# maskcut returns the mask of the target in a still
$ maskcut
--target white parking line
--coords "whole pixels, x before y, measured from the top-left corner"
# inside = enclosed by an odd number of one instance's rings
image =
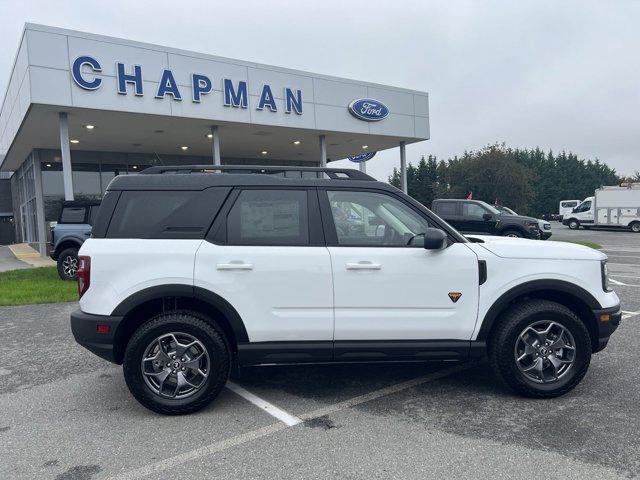
[[[610,278],[609,281],[615,285],[625,286],[636,287],[640,287],[640,285],[633,284],[629,284]]]
[[[640,312],[622,311],[622,319],[624,320],[640,315]]]
[[[228,381],[226,385],[227,388],[250,402],[282,422],[288,426],[292,426],[301,423],[301,419],[281,409],[267,401],[259,397],[240,386],[232,382]]]
[[[284,423],[278,422],[265,427],[254,430],[165,459],[158,462],[149,464],[133,470],[112,476],[109,480],[133,480],[152,475],[156,476],[161,472],[172,469],[187,462],[191,461],[261,438],[265,437],[284,430],[290,427]],[[477,364],[471,363],[458,365],[416,378],[399,384],[384,388],[329,406],[299,417],[307,421],[349,408],[383,396],[399,392],[428,382],[437,380],[472,367]]]

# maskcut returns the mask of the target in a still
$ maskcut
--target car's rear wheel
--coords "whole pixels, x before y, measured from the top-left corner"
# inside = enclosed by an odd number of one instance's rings
[[[230,350],[222,329],[214,322],[195,312],[182,311],[158,315],[140,327],[134,334],[127,347],[123,364],[124,375],[129,390],[142,405],[156,412],[169,415],[187,414],[200,410],[216,398],[228,379],[230,366]]]
[[[575,230],[579,229],[580,225],[579,221],[575,219],[571,219],[568,223],[568,227],[573,230]]]
[[[522,238],[523,236],[524,235],[520,232],[516,230],[507,230],[502,233],[502,236],[506,237],[517,238]]]
[[[67,248],[60,253],[57,260],[57,269],[59,276],[62,280],[77,280],[78,262],[78,249],[74,248]]]
[[[548,398],[560,396],[571,390],[582,380],[589,366],[592,351],[590,336],[585,326],[571,310],[560,304],[545,300],[529,300],[516,305],[503,315],[494,331],[489,344],[489,356],[492,367],[501,379],[516,392],[529,397]]]
[[[640,222],[633,222],[629,225],[633,233],[640,233]]]

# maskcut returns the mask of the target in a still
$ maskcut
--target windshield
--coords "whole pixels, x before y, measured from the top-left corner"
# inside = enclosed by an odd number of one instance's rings
[[[479,201],[478,203],[480,204],[490,212],[494,214],[500,214],[500,211],[496,208],[492,206],[485,202]]]
[[[499,206],[497,205],[494,207],[500,211],[500,213],[510,215],[518,215],[517,213],[509,208],[504,206]]]

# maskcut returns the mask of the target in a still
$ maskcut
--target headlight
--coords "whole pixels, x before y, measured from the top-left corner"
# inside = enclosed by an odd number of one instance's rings
[[[602,286],[604,291],[608,292],[612,291],[612,290],[609,285],[609,276],[607,262],[606,260],[602,260],[601,262],[601,266]]]

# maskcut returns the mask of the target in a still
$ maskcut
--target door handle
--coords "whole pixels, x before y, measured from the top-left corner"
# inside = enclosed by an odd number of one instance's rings
[[[216,265],[216,270],[253,270],[253,264],[249,263],[245,263],[241,261],[232,261],[228,263],[220,263]]]
[[[354,262],[346,263],[346,270],[380,270],[382,267],[382,265],[378,263],[374,263],[369,261],[362,261],[358,262]]]

